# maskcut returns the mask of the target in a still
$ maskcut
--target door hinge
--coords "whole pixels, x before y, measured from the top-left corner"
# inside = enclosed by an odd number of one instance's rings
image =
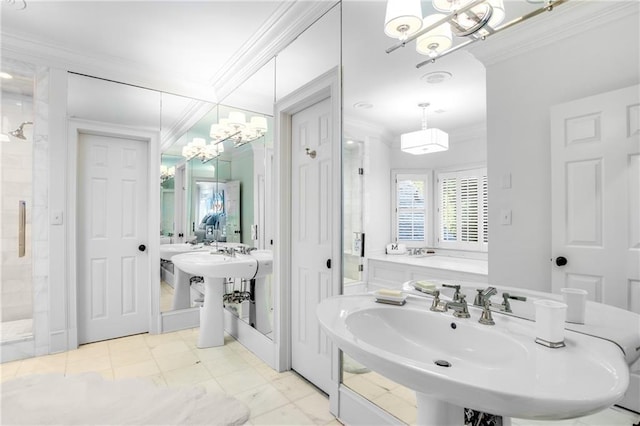
[[[358,264],[358,270],[359,272],[363,272],[364,270],[364,265],[360,264],[359,266]]]
[[[358,173],[359,175],[363,175],[364,173],[364,169],[362,168],[358,168]]]

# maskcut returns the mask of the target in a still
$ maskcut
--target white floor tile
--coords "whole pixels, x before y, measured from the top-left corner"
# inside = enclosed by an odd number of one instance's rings
[[[238,393],[234,396],[249,406],[251,413],[251,418],[254,418],[267,412],[288,404],[291,402],[288,399],[274,387],[269,384],[261,385],[253,389]]]
[[[312,420],[304,414],[301,410],[291,403],[251,419],[251,423],[254,425],[294,425],[301,426],[314,424]]]

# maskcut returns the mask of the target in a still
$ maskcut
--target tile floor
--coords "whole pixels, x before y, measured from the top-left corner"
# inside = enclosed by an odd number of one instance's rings
[[[0,364],[0,380],[5,381],[15,377],[32,374],[54,372],[68,374],[96,371],[107,379],[117,379],[133,377],[146,377],[157,385],[174,387],[198,385],[204,386],[208,391],[228,394],[245,402],[251,410],[250,425],[341,425],[329,412],[329,402],[326,396],[294,372],[277,373],[231,337],[226,336],[224,347],[201,349],[196,348],[198,328],[178,332],[156,335],[144,334],[85,345],[74,351]]]
[[[159,335],[144,334],[85,345],[74,351],[0,364],[0,380],[5,381],[22,375],[53,372],[71,374],[92,371],[97,372],[107,379],[116,379],[132,377],[146,377],[157,385],[174,387],[200,385],[212,392],[226,393],[245,402],[251,410],[250,425],[341,425],[329,412],[329,403],[326,396],[294,372],[277,373],[231,337],[227,336],[224,347],[201,349],[196,348],[198,328],[178,332]],[[415,397],[411,391],[373,372],[363,374],[345,373],[345,384],[358,391],[408,424],[415,424]],[[591,416],[560,422],[538,422],[514,419],[513,426],[630,426],[640,421],[640,415],[612,408]]]

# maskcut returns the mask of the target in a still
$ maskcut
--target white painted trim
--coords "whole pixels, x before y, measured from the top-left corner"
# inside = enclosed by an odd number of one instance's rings
[[[640,10],[640,4],[636,1],[596,1],[572,0],[558,7],[551,12],[546,12],[523,23],[519,24],[515,27],[487,38],[484,42],[477,42],[468,48],[470,52],[486,66],[496,64],[524,54],[534,49],[543,48],[597,27],[633,14],[638,14]]]
[[[330,98],[330,112],[332,119],[332,150],[334,183],[332,181],[333,193],[333,218],[340,218],[334,221],[333,226],[332,258],[334,266],[332,270],[333,288],[331,289],[332,295],[340,294],[342,283],[342,209],[342,130],[341,107],[342,99],[339,67],[335,67],[277,102],[274,110],[275,132],[275,188],[276,214],[274,256],[274,289],[275,293],[274,340],[278,346],[276,357],[276,369],[280,371],[289,370],[291,366],[291,225],[291,180],[292,170],[291,147],[292,143],[291,124],[293,115],[324,99]],[[333,344],[332,363],[332,377],[337,392],[341,372],[339,350]]]
[[[272,368],[276,369],[276,353],[277,345],[269,338],[250,325],[233,314],[224,308],[224,317],[225,331]]]
[[[67,137],[67,200],[66,207],[67,215],[68,279],[67,283],[68,293],[68,315],[69,349],[78,348],[77,287],[77,229],[78,223],[77,210],[78,166],[77,168],[79,135],[88,134],[127,138],[140,140],[148,143],[148,200],[149,212],[160,212],[160,192],[158,188],[160,180],[160,166],[159,133],[92,121],[75,119],[69,119]],[[148,214],[148,231],[147,254],[149,258],[149,289],[150,305],[149,332],[155,334],[160,332],[160,272],[159,263],[153,261],[159,258],[159,235],[160,219],[158,214]]]
[[[195,307],[164,312],[161,313],[160,318],[161,323],[159,333],[165,333],[199,327],[200,317],[200,308]]]
[[[343,424],[347,424],[351,426],[388,425],[404,425],[404,423],[381,408],[344,385],[341,385],[339,389],[339,403],[340,411],[338,417]]]

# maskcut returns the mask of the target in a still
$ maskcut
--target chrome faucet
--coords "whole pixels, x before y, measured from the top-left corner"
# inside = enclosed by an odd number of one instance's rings
[[[487,298],[483,307],[483,311],[479,320],[480,323],[486,325],[495,325],[490,308],[491,307],[491,303],[489,299]]]
[[[502,294],[503,300],[501,307],[501,310],[508,313],[512,313],[512,312],[509,300],[526,301],[526,297],[522,296],[518,296],[510,295],[509,293],[505,292]]]
[[[465,299],[466,295],[458,293],[458,300],[451,301],[446,303],[446,310],[451,309],[454,311],[453,316],[459,318],[470,318],[470,315],[468,309],[467,303]]]
[[[436,312],[443,312],[447,311],[446,302],[442,303],[439,297],[440,295],[440,290],[431,290],[426,289],[421,291],[423,292],[432,296],[433,296],[433,300],[431,305],[430,310]]]
[[[460,302],[462,297],[463,298],[465,297],[464,296],[460,291],[461,286],[459,285],[446,284],[442,284],[443,287],[451,288],[455,290],[454,294],[453,294],[452,298],[454,302]]]
[[[486,302],[490,302],[490,297],[498,293],[495,287],[491,286],[485,289],[476,289],[477,293],[474,302],[474,306],[479,306],[485,308]]]

